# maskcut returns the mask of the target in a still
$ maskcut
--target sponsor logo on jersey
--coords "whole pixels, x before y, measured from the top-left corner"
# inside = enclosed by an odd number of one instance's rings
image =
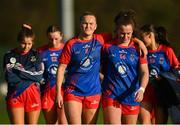
[[[87,54],[89,50],[90,46],[90,45],[87,44],[82,48],[85,49],[85,54]]]
[[[152,54],[148,57],[154,58],[158,57],[154,54]]]
[[[127,54],[127,52],[123,50],[119,51],[120,55],[120,59],[125,59]]]
[[[149,63],[151,63],[151,64],[156,62],[156,55],[155,54],[151,54],[149,57]]]
[[[56,53],[54,51],[51,55],[50,53],[50,56],[60,56]]]
[[[84,49],[90,48],[90,45],[86,44],[87,45],[83,46],[83,50]]]

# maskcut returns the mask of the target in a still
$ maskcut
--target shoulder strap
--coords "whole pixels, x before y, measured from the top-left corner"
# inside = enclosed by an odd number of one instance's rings
[[[79,67],[81,67],[87,60],[91,53],[93,48],[94,48],[95,44],[95,43],[94,36],[90,45],[90,50],[88,52],[87,58],[81,63],[80,63]]]

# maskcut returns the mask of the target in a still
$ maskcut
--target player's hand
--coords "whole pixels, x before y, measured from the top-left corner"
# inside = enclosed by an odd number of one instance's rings
[[[57,92],[57,98],[56,100],[58,104],[59,109],[60,108],[62,108],[63,104],[63,99],[60,91],[58,94]]]
[[[139,88],[135,93],[135,101],[137,102],[141,102],[143,100],[144,94],[144,88],[142,89],[143,88]]]
[[[15,63],[14,68],[15,69],[22,71],[24,71],[25,70],[22,64],[18,63]]]

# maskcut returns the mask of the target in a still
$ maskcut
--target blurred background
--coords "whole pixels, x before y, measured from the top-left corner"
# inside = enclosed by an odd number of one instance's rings
[[[102,32],[112,32],[114,28],[113,20],[116,14],[122,9],[132,9],[136,11],[136,18],[138,26],[139,27],[147,23],[151,23],[158,26],[163,26],[167,29],[168,33],[168,37],[176,54],[180,56],[179,44],[180,46],[180,15],[179,17],[180,9],[180,0],[0,0],[0,66],[0,88],[1,92],[0,97],[0,123],[9,123],[6,110],[4,99],[4,94],[6,93],[6,89],[4,85],[4,80],[2,70],[2,61],[4,53],[11,48],[14,48],[17,44],[16,38],[17,34],[21,27],[22,23],[27,23],[31,24],[36,35],[35,45],[34,46],[35,48],[47,42],[46,34],[46,30],[48,26],[52,24],[56,24],[60,25],[65,35],[65,40],[69,39],[73,34],[78,34],[79,26],[79,16],[85,11],[91,11],[97,15],[98,28],[96,31],[97,33]],[[44,123],[44,120],[41,115],[40,123]],[[102,118],[100,117],[98,121],[100,123],[102,123]]]

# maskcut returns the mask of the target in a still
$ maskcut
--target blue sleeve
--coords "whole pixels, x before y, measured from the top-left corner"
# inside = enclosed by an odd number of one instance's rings
[[[16,63],[13,69],[13,71],[17,73],[20,78],[28,80],[35,82],[37,82],[43,84],[44,82],[43,74],[44,70],[44,65],[41,58],[39,54],[37,54],[35,55],[37,59],[34,63],[32,67],[26,67],[26,69],[20,64],[17,63],[17,65]]]
[[[3,61],[3,68],[5,75],[5,80],[10,84],[15,84],[15,85],[20,82],[22,82],[22,81],[12,70],[13,65],[9,63],[8,63],[7,59],[8,61],[7,57],[8,59],[7,55],[5,55]]]
[[[44,67],[42,62],[40,65],[39,63],[38,70],[34,71],[33,72],[34,68],[32,69],[25,70],[25,69],[19,66],[16,66],[13,68],[13,72],[16,72],[20,78],[28,80],[31,80],[35,82],[39,82],[40,83],[44,81],[43,77]]]
[[[8,83],[12,84],[16,84],[22,82],[22,81],[16,74],[11,71],[5,71],[5,79]]]

